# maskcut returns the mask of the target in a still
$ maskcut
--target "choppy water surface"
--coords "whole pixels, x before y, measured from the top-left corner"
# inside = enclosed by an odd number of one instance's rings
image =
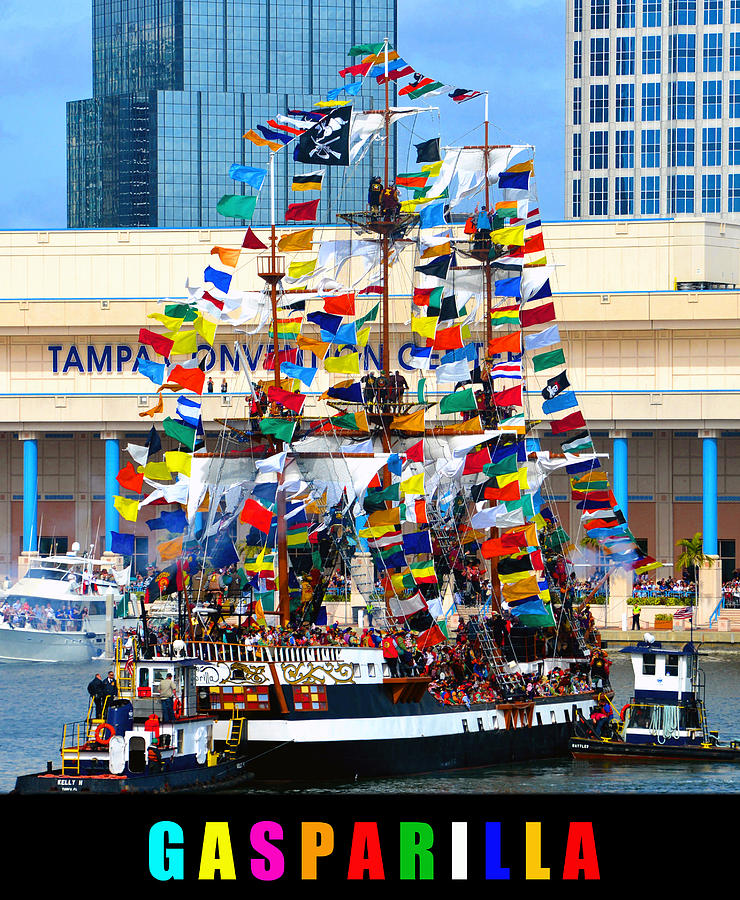
[[[676,763],[639,766],[614,762],[590,763],[565,758],[553,760],[501,765],[469,772],[397,779],[376,779],[358,783],[338,785],[303,785],[299,788],[249,789],[248,793],[355,793],[375,795],[388,792],[438,794],[615,793],[723,793],[740,791],[740,765],[680,764]],[[86,685],[100,668],[100,663],[67,665],[0,665],[0,793],[12,790],[17,774],[44,770],[48,759],[58,765],[62,723],[83,719],[87,709]],[[709,651],[701,658],[706,677],[706,698],[711,728],[720,732],[721,740],[740,739],[740,651]],[[612,677],[617,707],[628,701],[632,685],[632,670],[628,660],[615,651]]]

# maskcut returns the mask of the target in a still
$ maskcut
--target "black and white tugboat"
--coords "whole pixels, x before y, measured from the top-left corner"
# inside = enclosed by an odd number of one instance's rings
[[[664,648],[647,633],[645,639],[620,651],[630,655],[634,674],[634,689],[632,699],[609,722],[608,709],[602,719],[581,720],[576,726],[577,735],[570,740],[571,753],[575,759],[616,759],[642,762],[671,760],[740,762],[740,742],[720,743],[718,732],[709,730],[705,705],[703,673],[699,666],[699,649],[693,642],[686,643],[682,649]]]
[[[18,777],[14,793],[29,794],[69,792],[98,794],[195,790],[238,785],[251,777],[245,760],[236,753],[241,735],[242,720],[237,713],[222,721],[198,712],[196,673],[196,660],[184,656],[184,645],[178,645],[173,656],[153,659],[118,658],[116,668],[119,696],[109,704],[105,703],[97,716],[92,701],[84,720],[63,724],[61,743],[61,765],[56,768],[49,761],[47,771]],[[161,684],[169,675],[174,686],[174,721],[164,722]]]

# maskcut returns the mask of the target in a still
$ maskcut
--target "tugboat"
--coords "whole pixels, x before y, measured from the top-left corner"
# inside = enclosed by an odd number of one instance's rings
[[[77,792],[98,794],[169,791],[234,787],[250,778],[246,760],[238,752],[243,721],[237,710],[230,718],[221,720],[199,713],[196,668],[200,661],[185,657],[185,644],[175,644],[173,656],[139,660],[117,648],[116,671],[120,697],[103,706],[98,717],[91,704],[83,721],[64,724],[62,732],[60,767],[56,768],[49,761],[47,771],[18,777],[14,793],[25,794]],[[174,722],[164,722],[159,714],[162,710],[159,686],[169,673],[175,685]]]
[[[631,657],[634,675],[634,690],[632,698],[609,724],[608,731],[600,734],[590,721],[581,718],[575,726],[576,735],[570,739],[570,751],[575,759],[614,759],[643,762],[671,760],[740,762],[740,742],[720,743],[718,732],[709,730],[704,699],[703,673],[699,667],[699,649],[693,642],[686,643],[681,650],[664,648],[648,633],[644,640],[619,650]]]

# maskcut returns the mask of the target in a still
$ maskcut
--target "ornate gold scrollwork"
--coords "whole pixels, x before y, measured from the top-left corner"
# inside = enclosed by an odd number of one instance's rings
[[[264,667],[259,665],[247,665],[240,663],[233,663],[231,667],[229,680],[236,683],[243,683],[253,685],[261,685],[269,682]]]
[[[354,682],[354,671],[351,663],[338,663],[327,662],[319,663],[304,662],[300,663],[282,663],[282,672],[285,682],[289,684],[302,684],[311,685],[327,683],[327,679],[336,684]]]

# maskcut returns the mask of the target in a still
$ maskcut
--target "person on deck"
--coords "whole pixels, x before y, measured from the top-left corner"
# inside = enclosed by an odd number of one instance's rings
[[[403,397],[406,390],[408,390],[408,384],[403,376],[397,371],[391,377],[393,384],[393,399],[395,403],[395,412],[400,415],[403,402]]]
[[[383,187],[382,182],[379,176],[374,176],[370,182],[368,192],[368,205],[370,209],[371,217],[377,217],[380,211],[380,206],[381,196],[383,192]]]
[[[159,692],[162,709],[162,723],[168,723],[174,722],[174,703],[175,685],[172,677],[172,673],[168,672],[165,678],[160,681]]]
[[[87,690],[94,704],[94,715],[95,719],[101,719],[105,697],[104,683],[99,673],[96,673],[94,677],[88,685]]]
[[[376,395],[376,375],[371,371],[366,374],[361,380],[364,400],[366,406],[369,411],[373,412]]]
[[[390,632],[382,638],[382,649],[383,657],[389,668],[391,677],[398,677],[398,671],[399,653],[395,638]]]
[[[389,221],[395,221],[399,218],[401,206],[397,188],[395,184],[387,187],[383,190],[381,197],[381,210],[384,220]]]
[[[640,630],[640,619],[641,607],[637,603],[633,606],[632,615],[632,630]]]

